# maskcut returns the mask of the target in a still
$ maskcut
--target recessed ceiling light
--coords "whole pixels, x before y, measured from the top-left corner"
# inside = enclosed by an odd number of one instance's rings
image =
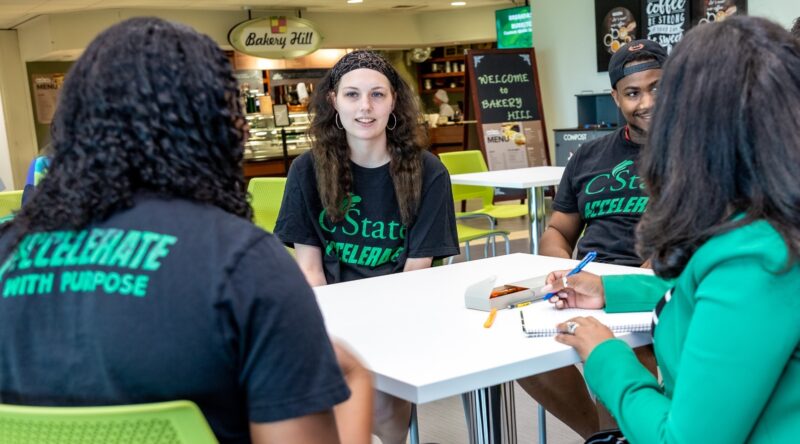
[[[465,6],[466,4],[466,2],[462,1],[454,1],[449,4],[452,6]]]
[[[349,4],[352,4],[363,3],[363,0],[347,0],[348,5]]]

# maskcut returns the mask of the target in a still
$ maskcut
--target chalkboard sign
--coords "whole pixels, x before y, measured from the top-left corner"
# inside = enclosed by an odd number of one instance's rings
[[[550,165],[550,159],[536,65],[535,52],[533,48],[501,49],[471,50],[467,53],[467,81],[471,103],[477,123],[478,139],[490,170],[499,170]]]

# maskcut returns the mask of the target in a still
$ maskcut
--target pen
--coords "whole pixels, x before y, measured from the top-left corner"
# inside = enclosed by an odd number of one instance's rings
[[[590,251],[579,264],[565,276],[568,277],[576,274],[582,271],[583,268],[592,261],[594,260],[597,254],[595,251]],[[548,300],[556,294],[553,291],[544,296],[543,300]]]
[[[508,307],[509,309],[520,308],[531,304],[534,302],[529,300],[530,301],[526,301],[514,304],[510,304]]]

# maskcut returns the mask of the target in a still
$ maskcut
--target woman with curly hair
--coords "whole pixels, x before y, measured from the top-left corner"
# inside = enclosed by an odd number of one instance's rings
[[[560,326],[558,341],[574,347],[585,362],[586,382],[615,417],[628,440],[637,443],[773,443],[796,442],[800,429],[800,183],[796,172],[800,154],[800,42],[774,22],[752,17],[733,17],[722,22],[696,27],[676,46],[664,68],[648,144],[643,148],[641,172],[651,199],[638,228],[638,245],[644,257],[651,257],[656,276],[598,276],[583,272],[569,277],[558,271],[548,278],[559,296],[553,299],[558,307],[603,308],[609,311],[637,311],[653,309],[653,343],[662,378],[661,382],[642,366],[628,346],[594,318],[577,317]]]
[[[275,232],[284,243],[295,248],[297,261],[311,286],[316,286],[431,267],[433,259],[459,254],[449,176],[439,160],[425,149],[424,129],[420,125],[420,112],[411,89],[387,61],[371,51],[357,50],[342,57],[320,82],[311,101],[310,110],[314,115],[310,130],[313,142],[311,153],[302,154],[292,164]],[[379,394],[376,400],[375,431],[386,444],[404,441],[411,405]]]
[[[134,18],[110,27],[95,39],[68,73],[53,124],[51,166],[32,197],[11,222],[0,227],[0,282],[3,297],[0,301],[0,403],[47,406],[77,406],[131,404],[186,399],[197,403],[220,442],[338,443],[332,408],[349,396],[313,295],[297,266],[275,238],[252,224],[242,174],[244,118],[237,101],[238,89],[226,57],[211,39],[184,26],[153,18]]]

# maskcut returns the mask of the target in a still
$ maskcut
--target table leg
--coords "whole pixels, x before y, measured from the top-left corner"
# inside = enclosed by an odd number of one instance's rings
[[[545,408],[540,405],[538,407],[538,420],[539,444],[547,444],[546,423],[546,412]]]
[[[500,385],[476,390],[462,395],[468,430],[470,444],[517,444],[513,381]]]
[[[409,428],[409,434],[410,444],[419,444],[419,431],[417,413],[417,408],[416,404],[412,404],[411,411],[411,418]]]
[[[529,234],[531,251],[532,254],[539,254],[539,240],[545,228],[544,190],[543,187],[535,187],[528,190],[528,200],[530,220]],[[546,444],[547,440],[546,431],[546,410],[540,405],[538,408],[538,420],[539,444]]]
[[[539,240],[544,230],[545,226],[544,191],[544,187],[535,187],[527,190],[528,198],[528,205],[530,221],[529,231],[530,247],[531,254],[538,254],[539,250]]]

